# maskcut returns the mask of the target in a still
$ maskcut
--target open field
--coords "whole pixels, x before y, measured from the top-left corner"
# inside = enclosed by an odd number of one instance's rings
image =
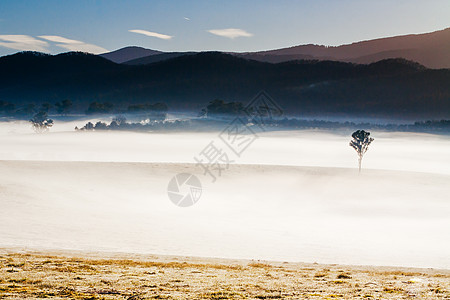
[[[1,249],[0,254],[0,298],[8,299],[41,298],[66,299],[231,299],[448,299],[450,295],[450,271],[446,270],[382,267],[349,266],[257,261],[197,258],[168,256],[70,252],[41,252],[21,251],[17,249]]]
[[[364,170],[360,177],[356,169],[259,165],[232,165],[214,182],[194,164],[89,162],[0,161],[0,196],[2,203],[0,214],[0,242],[3,247],[19,246],[34,249],[66,249],[92,251],[104,251],[247,259],[262,259],[274,261],[295,261],[357,265],[381,265],[415,267],[450,268],[450,258],[447,251],[450,247],[449,234],[448,175],[380,170]],[[196,174],[203,183],[202,197],[194,206],[186,208],[177,207],[168,199],[167,186],[172,176],[182,172]]]
[[[193,160],[211,140],[218,142],[217,133],[70,132],[74,124],[64,124],[67,128],[41,135],[33,134],[27,124],[0,124],[0,248],[0,295],[7,298],[143,299],[147,298],[200,299],[352,298],[397,299],[409,298],[432,299],[449,297],[450,248],[449,161],[450,141],[447,136],[374,132],[375,141],[364,160],[362,174],[358,175],[355,152],[348,146],[348,133],[317,131],[263,132],[241,157],[231,157],[233,161],[214,182]],[[194,206],[186,208],[177,207],[167,198],[168,183],[173,176],[184,172],[198,176],[202,184],[202,196]]]

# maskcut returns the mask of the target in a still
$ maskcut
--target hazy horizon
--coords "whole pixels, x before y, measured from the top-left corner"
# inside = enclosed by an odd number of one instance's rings
[[[163,52],[223,52],[238,53],[243,54],[255,52],[262,52],[275,50],[286,49],[298,46],[306,46],[311,45],[327,47],[334,47],[345,46],[354,44],[362,42],[378,40],[389,38],[398,37],[419,35],[442,31],[445,30],[450,29],[450,27],[444,27],[446,28],[437,29],[432,31],[416,32],[405,33],[396,35],[390,35],[378,37],[369,38],[361,40],[357,40],[339,44],[333,45],[319,44],[311,42],[307,42],[302,44],[296,44],[273,48],[250,50],[252,51],[243,49],[239,51],[213,49],[204,49],[198,48],[199,49],[168,50],[164,50],[153,48],[147,48],[143,46],[139,45],[124,45],[118,48],[111,49],[104,52],[92,51],[88,51],[91,49],[75,49],[77,48],[64,50],[57,52],[33,50],[28,50],[27,46],[22,50],[18,49],[17,51],[4,54],[0,54],[0,58],[1,57],[14,54],[21,52],[27,51],[40,52],[45,54],[56,55],[65,53],[70,52],[85,52],[98,55],[105,54],[126,48],[133,47]],[[0,50],[3,44],[0,43]]]

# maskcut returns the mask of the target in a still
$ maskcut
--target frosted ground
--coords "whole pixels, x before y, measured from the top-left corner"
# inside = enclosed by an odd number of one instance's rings
[[[427,134],[372,132],[375,140],[363,162],[363,173],[358,177],[356,155],[348,145],[351,132],[295,131],[260,133],[258,139],[239,157],[232,157],[235,163],[214,182],[193,164],[194,159],[210,141],[218,141],[216,133],[141,133],[119,132],[73,132],[76,123],[57,123],[50,133],[39,135],[33,133],[27,123],[0,123],[0,247],[15,247],[115,251],[144,253],[327,263],[449,268],[450,230],[450,137]],[[199,176],[204,188],[200,202],[189,208],[180,208],[171,203],[167,196],[167,185],[172,176],[181,172],[190,172]]]

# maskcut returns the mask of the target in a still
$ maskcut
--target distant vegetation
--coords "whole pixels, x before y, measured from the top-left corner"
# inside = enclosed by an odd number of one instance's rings
[[[149,122],[145,122],[131,123],[127,122],[126,118],[122,116],[119,116],[114,118],[109,124],[105,122],[99,121],[95,123],[89,122],[82,127],[81,128],[75,127],[75,131],[91,131],[114,130],[139,131],[168,130],[188,130],[194,128],[193,123],[196,123],[189,120],[161,121],[163,120]]]
[[[269,122],[264,125],[264,130],[269,131],[303,129],[346,130],[354,130],[362,127],[373,130],[384,131],[423,132],[450,134],[450,120],[417,122],[413,124],[405,124],[399,125],[393,124],[381,125],[366,123],[342,122],[337,122],[318,120],[308,120],[293,118],[285,118],[283,119],[275,119]],[[212,131],[223,130],[229,123],[231,119],[223,118],[197,118],[182,120],[154,120],[147,122],[128,122],[122,115],[114,118],[109,124],[105,122],[99,121],[95,123],[89,122],[80,128],[75,128],[75,130],[87,131],[110,130],[141,131],[173,130],[182,131]],[[255,130],[260,130],[257,125],[253,124],[250,120],[241,115],[239,118],[250,127],[255,127]]]
[[[270,126],[289,129],[331,129],[329,130],[343,128],[354,129],[362,127],[373,130],[386,131],[415,132],[444,133],[450,133],[450,120],[432,120],[416,122],[412,124],[384,124],[386,125],[367,123],[342,122],[319,120],[308,120],[293,118],[284,118],[276,121]]]
[[[163,120],[167,117],[168,107],[166,104],[162,103],[158,103],[152,104],[146,103],[144,104],[137,104],[129,105],[127,111],[129,113],[140,115],[142,119],[157,120]]]
[[[0,100],[0,114],[12,114],[15,110],[15,104],[3,101]]]
[[[112,103],[106,102],[97,102],[95,101],[90,103],[84,111],[85,115],[93,115],[119,113],[135,114],[143,119],[158,120],[163,120],[167,117],[168,107],[166,103],[156,103],[130,104],[126,110],[115,109],[115,107]],[[0,116],[17,118],[20,119],[29,118],[37,113],[44,112],[48,114],[55,113],[66,117],[69,113],[76,112],[80,113],[80,110],[76,111],[73,110],[73,102],[69,99],[65,99],[63,100],[52,104],[48,102],[43,103],[39,106],[33,103],[30,103],[19,106],[9,102],[4,101],[0,101]]]
[[[70,99],[66,99],[60,102],[55,103],[56,109],[57,107],[57,112],[60,114],[68,114],[70,111],[73,105],[72,101]]]
[[[443,131],[450,132],[450,120],[427,120],[429,121],[415,122],[413,126],[409,125],[401,125],[400,128],[412,128],[418,131]]]
[[[162,103],[158,103],[152,104],[147,103],[143,104],[139,104],[129,105],[127,111],[130,112],[166,112],[168,111],[168,107],[166,104]]]
[[[144,131],[172,129],[181,130],[222,130],[230,118],[240,117],[244,119],[248,117],[243,112],[243,102],[227,102],[223,100],[215,99],[202,109],[198,119],[166,121],[168,106],[163,103],[153,103],[130,104],[125,110],[114,109],[113,103],[103,102],[91,102],[85,110],[86,114],[98,115],[125,114],[135,121],[130,123],[125,119],[115,119],[113,123],[108,124],[101,122],[94,124],[87,124],[78,130],[140,130]],[[445,119],[439,120],[418,121],[412,124],[386,124],[382,125],[369,123],[342,122],[319,120],[309,120],[298,118],[285,118],[275,118],[265,125],[267,130],[298,129],[309,129],[314,128],[331,130],[340,128],[351,129],[362,127],[373,130],[442,133],[450,133],[450,120]],[[64,117],[71,113],[73,105],[71,100],[66,99],[53,104],[45,102],[38,106],[32,103],[19,106],[5,101],[0,101],[0,116],[29,120],[43,113],[47,116],[56,113]]]
[[[201,113],[200,111],[200,116],[210,117],[215,116],[228,115],[232,115],[236,116],[242,113],[244,108],[244,105],[240,102],[226,102],[222,100],[216,99],[215,99],[208,104],[206,108],[202,109]]]
[[[87,110],[86,109],[86,114],[98,114],[111,113],[114,107],[114,105],[108,102],[103,103],[93,102],[89,104],[89,106]]]
[[[30,121],[36,133],[40,133],[47,132],[53,125],[53,120],[49,118],[48,117],[47,113],[45,111],[41,111],[36,114],[33,117]]]

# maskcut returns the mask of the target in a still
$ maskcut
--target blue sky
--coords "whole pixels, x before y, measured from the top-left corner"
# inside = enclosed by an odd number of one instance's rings
[[[404,34],[429,32],[450,27],[450,0],[377,0],[345,0],[325,1],[279,0],[221,1],[209,0],[193,1],[167,0],[155,1],[147,0],[109,1],[79,0],[75,1],[51,0],[30,1],[12,0],[0,0],[0,56],[24,50],[33,50],[55,53],[77,50],[98,53],[131,45],[166,51],[212,50],[231,51],[251,51],[273,49],[309,43],[328,45],[338,45],[363,40]]]

